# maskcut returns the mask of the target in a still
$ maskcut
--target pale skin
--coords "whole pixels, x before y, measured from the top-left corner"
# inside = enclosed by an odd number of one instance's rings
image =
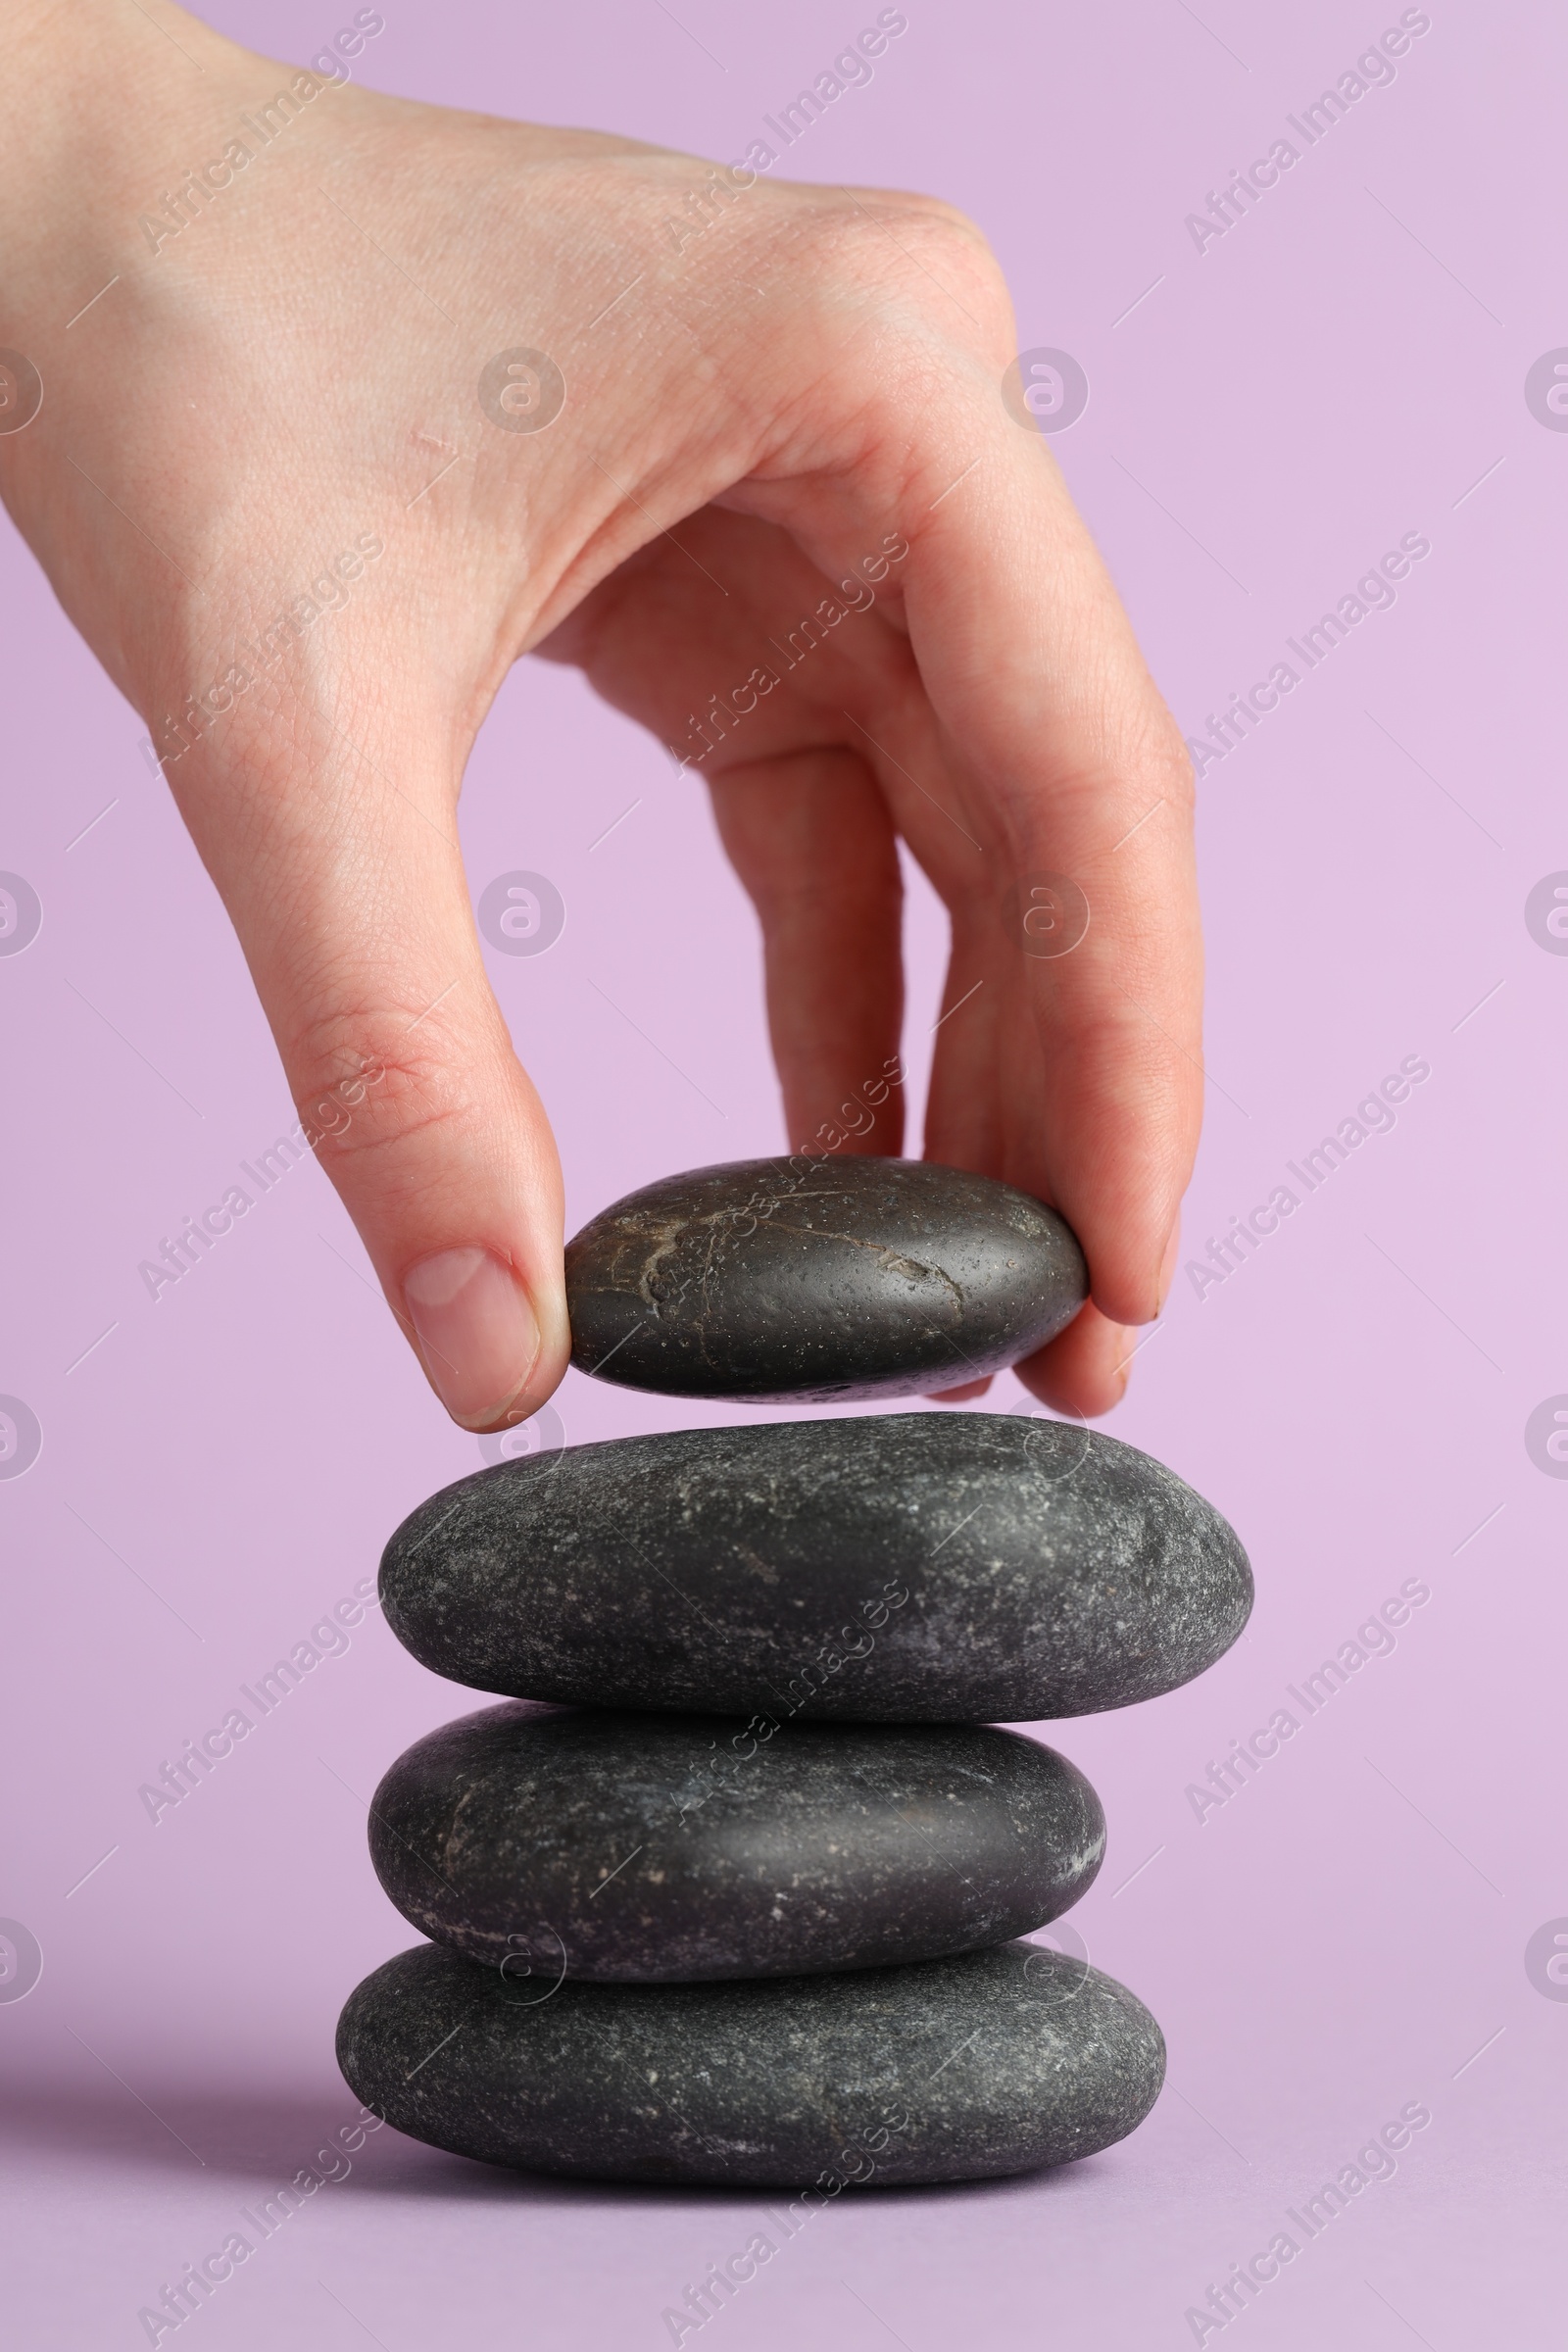
[[[553,1133],[489,987],[454,825],[467,752],[509,666],[526,652],[579,664],[600,693],[685,756],[703,749],[689,722],[764,663],[783,675],[666,789],[710,792],[722,842],[759,912],[787,1146],[806,1149],[900,1052],[900,838],[949,907],[953,942],[922,1147],[927,1157],[1000,1176],[1059,1207],[1086,1248],[1092,1303],[1017,1374],[1054,1409],[1099,1415],[1119,1400],[1139,1333],[1164,1302],[1200,1116],[1200,958],[1186,752],[1045,440],[1010,416],[999,388],[1018,342],[1004,281],[979,230],[934,198],[757,178],[681,238],[710,165],[663,150],[322,86],[266,142],[240,128],[296,76],[158,0],[8,0],[0,93],[0,341],[40,371],[44,405],[24,429],[0,434],[0,493],[75,625],[165,750],[168,782],[238,934],[297,1102],[399,1321],[446,1408],[468,1429],[500,1429],[537,1410],[566,1370],[562,1183]],[[476,394],[487,362],[515,346],[548,353],[567,387],[561,414],[538,433],[499,428]],[[238,693],[212,693],[277,614],[368,535],[381,552]],[[1058,958],[1022,953],[1018,894],[1037,873],[1071,876],[1092,909],[1082,944]],[[908,550],[793,671],[765,651],[893,539]],[[155,247],[141,221],[238,135],[253,158]],[[899,1088],[842,1152],[903,1150]],[[166,731],[192,695],[208,699],[199,731]],[[311,1117],[337,1087],[352,1115]]]

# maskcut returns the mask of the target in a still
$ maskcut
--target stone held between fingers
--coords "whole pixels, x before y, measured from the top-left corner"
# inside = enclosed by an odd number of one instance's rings
[[[830,1401],[938,1392],[1005,1368],[1038,1350],[1067,1325],[1087,1298],[1087,1268],[1077,1241],[1058,1214],[1028,1195],[990,1178],[927,1161],[797,1155],[717,1165],[661,1180],[605,1208],[567,1244],[566,1282],[575,1365],[616,1384],[680,1396]]]

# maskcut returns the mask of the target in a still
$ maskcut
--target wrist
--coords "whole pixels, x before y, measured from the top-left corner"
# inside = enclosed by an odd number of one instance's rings
[[[242,73],[248,53],[165,0],[152,0],[156,16],[115,7],[84,9],[78,0],[6,0],[4,35],[0,45],[0,313],[6,341],[58,331],[80,294],[80,271],[136,266],[148,243],[137,223],[145,211],[158,209],[189,147],[194,154],[209,123],[227,120],[236,73]]]

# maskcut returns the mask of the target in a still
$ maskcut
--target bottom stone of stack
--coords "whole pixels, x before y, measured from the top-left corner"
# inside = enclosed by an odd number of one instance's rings
[[[1089,2156],[1127,2135],[1152,2108],[1164,2077],[1164,2040],[1151,2013],[1121,1984],[1084,1962],[1013,1941],[956,1957],[823,1977],[648,1984],[558,1981],[540,1961],[526,1977],[425,1943],[383,1964],[351,1994],[338,2028],[337,2060],[361,2101],[409,2136],[470,2158],[529,2170],[606,2180],[804,2188],[834,2196],[846,2184],[928,2183],[1005,2176]]]

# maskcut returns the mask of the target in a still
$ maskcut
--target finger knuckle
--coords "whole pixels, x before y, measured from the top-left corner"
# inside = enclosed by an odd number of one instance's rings
[[[983,230],[956,206],[926,195],[879,192],[865,197],[855,195],[822,218],[819,230],[827,245],[825,282],[831,285],[835,274],[858,290],[881,294],[892,284],[918,318],[927,318],[946,334],[964,341],[978,329],[986,335],[1012,315],[1004,273]]]
[[[415,1017],[348,1011],[333,1013],[294,1041],[289,1056],[297,1109],[313,1147],[323,1155],[394,1154],[436,1134],[462,1132],[474,1121],[474,1092],[437,1036],[424,1043],[409,1026]]]

